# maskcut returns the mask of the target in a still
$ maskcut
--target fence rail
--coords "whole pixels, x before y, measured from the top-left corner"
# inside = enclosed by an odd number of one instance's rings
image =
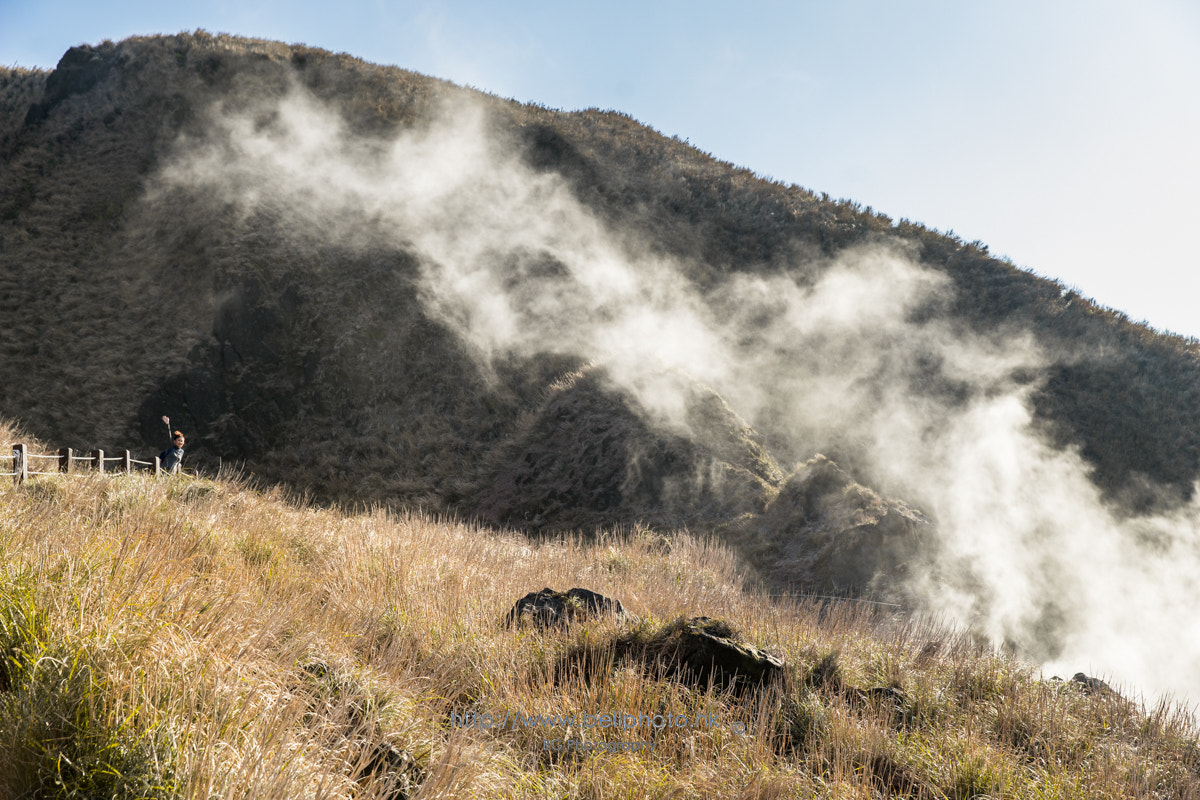
[[[152,461],[144,461],[133,458],[130,450],[124,450],[115,456],[106,456],[104,450],[93,450],[87,455],[78,455],[70,448],[60,448],[56,454],[29,454],[27,445],[20,443],[12,443],[11,472],[0,472],[0,477],[12,477],[15,484],[20,484],[32,476],[45,476],[59,474],[72,474],[74,464],[88,465],[92,471],[102,474],[110,471],[118,473],[132,473],[142,467],[158,476],[163,472],[160,458],[156,455]],[[30,465],[33,460],[55,461],[57,468],[52,471],[37,470]],[[116,468],[109,470],[110,465]]]

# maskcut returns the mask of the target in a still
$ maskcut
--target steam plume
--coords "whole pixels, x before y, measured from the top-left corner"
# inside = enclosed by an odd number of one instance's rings
[[[352,246],[400,248],[417,256],[421,265],[421,296],[428,310],[453,327],[485,367],[498,357],[560,353],[603,362],[661,423],[682,426],[683,402],[670,383],[654,379],[665,370],[683,372],[713,387],[754,425],[772,432],[784,450],[799,457],[848,444],[880,490],[917,503],[936,520],[942,543],[936,568],[909,586],[932,610],[952,616],[1056,668],[1101,673],[1152,691],[1200,692],[1200,679],[1191,668],[1200,658],[1200,623],[1193,621],[1200,564],[1197,507],[1166,516],[1131,518],[1105,505],[1078,453],[1053,449],[1036,432],[1028,400],[1048,359],[1027,335],[1001,331],[991,338],[957,331],[928,311],[951,297],[947,278],[915,262],[902,242],[861,247],[824,262],[796,263],[783,272],[740,274],[705,292],[686,279],[686,266],[650,252],[621,231],[609,230],[576,199],[560,176],[533,170],[492,131],[487,111],[466,101],[447,104],[429,127],[382,141],[355,136],[337,115],[298,89],[270,107],[244,113],[214,113],[211,136],[181,144],[178,157],[161,173],[162,187],[202,187],[216,191],[243,214],[271,216],[295,240],[335,238]]]

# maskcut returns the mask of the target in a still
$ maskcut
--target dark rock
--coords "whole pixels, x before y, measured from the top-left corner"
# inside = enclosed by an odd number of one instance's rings
[[[710,680],[717,685],[762,685],[784,674],[784,664],[781,660],[737,639],[734,632],[727,623],[705,617],[695,617],[671,624],[651,640],[650,649],[668,674],[687,678],[699,685],[706,685]]]
[[[27,125],[34,125],[44,119],[53,108],[69,96],[86,92],[108,75],[113,66],[113,59],[90,45],[82,45],[69,49],[60,60],[56,68],[46,79],[44,94],[41,102],[33,105],[28,112],[25,121]]]
[[[624,617],[626,613],[619,601],[582,588],[573,588],[565,592],[559,592],[547,587],[538,592],[532,592],[519,599],[504,620],[509,626],[521,622],[528,622],[540,628],[552,627],[599,614],[613,614]]]
[[[902,582],[919,560],[929,558],[935,539],[931,522],[918,511],[899,500],[887,498],[862,485],[829,458],[819,454],[798,468],[787,480],[755,525],[767,551],[775,555],[765,572],[779,584],[799,583],[823,592],[835,593],[892,588]]]
[[[1107,683],[1097,678],[1088,676],[1082,672],[1078,672],[1073,676],[1072,681],[1077,684],[1087,693],[1109,692],[1111,690]]]

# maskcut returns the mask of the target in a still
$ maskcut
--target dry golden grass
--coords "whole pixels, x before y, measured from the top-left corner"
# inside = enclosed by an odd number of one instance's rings
[[[1087,695],[1073,685],[1039,680],[1035,671],[932,623],[880,616],[865,606],[775,602],[748,589],[730,551],[682,533],[633,532],[535,543],[515,535],[417,515],[349,514],[288,503],[278,490],[259,490],[235,479],[95,475],[41,478],[0,488],[0,643],[0,797],[362,798],[367,797],[878,797],[1197,797],[1200,756],[1193,719],[1170,706],[1144,710],[1114,694]],[[785,682],[743,695],[668,679],[635,661],[613,658],[615,638],[648,634],[680,615],[718,616],[789,664]],[[595,621],[552,632],[506,627],[502,619],[517,597],[543,587],[583,586],[617,598],[639,619]],[[714,725],[616,730],[585,725],[581,716],[610,713],[717,717]],[[578,714],[573,727],[455,727],[455,714]],[[654,744],[653,752],[560,752],[546,749],[546,739]],[[585,674],[571,653],[600,653],[602,668]]]

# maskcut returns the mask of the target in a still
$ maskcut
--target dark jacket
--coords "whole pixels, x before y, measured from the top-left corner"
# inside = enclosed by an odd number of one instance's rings
[[[161,470],[168,472],[175,472],[180,468],[184,455],[184,449],[180,447],[176,447],[173,445],[160,454]]]

